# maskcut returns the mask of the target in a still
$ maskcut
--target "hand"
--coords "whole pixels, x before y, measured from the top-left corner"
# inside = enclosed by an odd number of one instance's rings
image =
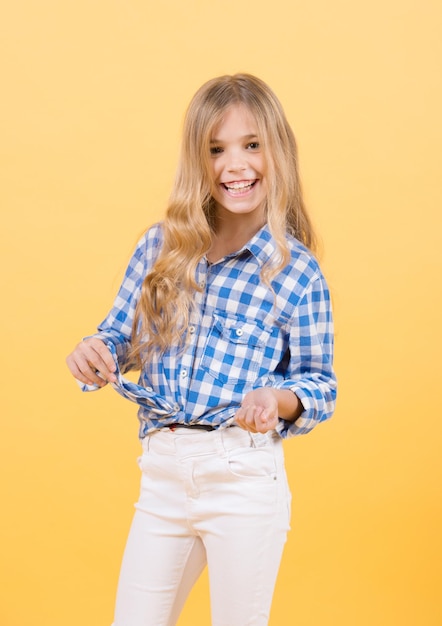
[[[262,433],[275,429],[279,421],[277,396],[274,390],[270,387],[265,387],[253,390],[245,395],[240,408],[235,415],[235,420],[238,426],[248,431],[255,433],[259,432]]]
[[[115,363],[111,353],[103,341],[95,337],[81,341],[66,359],[67,366],[74,377],[84,383],[90,385],[95,384],[101,387],[105,386],[108,382],[116,382],[116,377],[114,373],[116,369]]]

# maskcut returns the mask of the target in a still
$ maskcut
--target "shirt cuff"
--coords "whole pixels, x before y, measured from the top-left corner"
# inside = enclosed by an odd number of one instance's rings
[[[284,381],[276,386],[279,389],[289,389],[297,396],[303,407],[302,413],[296,420],[292,421],[281,419],[276,430],[282,438],[288,438],[309,433],[317,424],[330,418],[334,409],[335,390],[329,387],[327,391],[331,398],[328,402],[323,392],[316,384],[307,382],[304,384],[292,381]]]

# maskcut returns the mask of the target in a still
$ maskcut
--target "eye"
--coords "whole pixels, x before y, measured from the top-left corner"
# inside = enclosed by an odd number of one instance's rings
[[[222,148],[218,146],[213,146],[211,147],[210,148],[210,154],[212,155],[216,155],[221,153],[222,152]]]
[[[257,150],[261,147],[260,146],[259,142],[249,142],[251,143],[247,144],[247,148],[251,150]]]

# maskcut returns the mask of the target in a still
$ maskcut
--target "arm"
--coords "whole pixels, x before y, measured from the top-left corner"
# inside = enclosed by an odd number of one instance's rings
[[[290,358],[284,378],[275,385],[279,389],[291,390],[297,396],[303,407],[303,411],[293,422],[283,419],[279,422],[277,430],[283,438],[308,433],[319,423],[330,418],[334,411],[336,399],[336,378],[333,367],[334,331],[330,295],[325,279],[319,271],[311,282],[297,305],[290,327]]]
[[[244,396],[242,405],[235,418],[239,426],[255,432],[264,432],[275,428],[283,438],[310,432],[318,423],[331,417],[334,409],[336,396],[336,380],[333,368],[333,323],[329,293],[324,278],[318,273],[310,283],[302,296],[296,304],[289,326],[289,347],[290,357],[282,377],[274,381],[272,386],[253,390]]]
[[[97,333],[79,343],[66,360],[69,369],[75,378],[85,384],[102,387],[109,382],[116,382],[115,374],[116,368],[114,360],[106,343],[111,342],[115,348],[119,366],[122,373],[129,370],[133,365],[129,358],[131,342],[133,318],[144,278],[152,264],[160,244],[157,228],[152,228],[140,240],[130,261],[111,311],[99,326]]]
[[[254,432],[266,432],[270,430],[276,429],[280,418],[293,423],[299,416],[303,410],[302,405],[298,398],[291,390],[285,389],[277,389],[270,387],[263,387],[252,391],[246,394],[240,408],[235,415],[235,421],[241,428]]]

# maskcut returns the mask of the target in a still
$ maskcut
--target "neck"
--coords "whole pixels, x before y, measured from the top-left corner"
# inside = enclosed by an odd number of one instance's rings
[[[229,215],[229,219],[224,220],[221,218],[217,219],[216,231],[212,239],[212,244],[206,258],[213,263],[228,255],[238,251],[264,226],[265,222],[264,218],[257,220],[244,219],[245,216]]]

